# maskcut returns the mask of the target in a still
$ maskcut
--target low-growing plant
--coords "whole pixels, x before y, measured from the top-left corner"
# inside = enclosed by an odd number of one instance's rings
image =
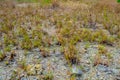
[[[42,39],[43,33],[42,32],[37,30],[33,30],[32,33],[32,40],[33,38],[32,43],[34,47],[38,47],[42,45]]]
[[[106,57],[109,59],[112,59],[113,58],[113,54],[111,53],[106,53]]]
[[[5,34],[4,37],[4,43],[6,46],[11,45],[15,45],[16,43],[16,38],[15,40],[13,35],[11,36],[7,34]]]
[[[67,38],[61,37],[63,36],[58,34],[57,37],[57,39],[58,43],[56,43],[63,46],[66,45],[67,41]]]
[[[32,42],[29,37],[28,35],[24,35],[23,39],[21,43],[21,48],[25,49],[29,49],[28,50],[32,48],[33,47]]]
[[[16,77],[18,76],[17,73],[18,75],[17,71],[13,71],[11,76],[10,79],[11,80],[17,80],[17,79],[19,80],[20,78],[19,79]]]
[[[102,45],[98,45],[98,53],[101,54],[107,54],[107,51],[106,47]]]
[[[97,53],[94,58],[94,60],[93,65],[96,66],[100,64],[102,60],[101,58],[101,54],[99,54]]]
[[[2,47],[2,42],[0,42],[0,47]]]
[[[85,49],[89,48],[90,46],[90,42],[87,42],[85,45]]]
[[[53,80],[54,76],[52,72],[48,71],[50,72],[45,73],[43,79],[44,80]]]
[[[9,65],[9,61],[5,61],[5,65]]]
[[[13,49],[10,53],[9,61],[10,59],[10,61],[14,60],[15,55],[16,57],[16,53]]]
[[[101,57],[104,55],[97,53],[94,58],[94,62],[93,65],[96,66],[100,64],[102,65],[109,66],[110,64],[111,59],[108,58],[108,56],[104,56],[107,58],[105,59]]]
[[[0,61],[3,61],[4,60],[6,56],[4,52],[0,51]]]
[[[68,62],[69,63],[75,64],[78,63],[79,60],[78,56],[78,52],[75,46],[70,44],[66,47],[64,47],[64,55],[66,59]]]
[[[50,47],[52,44],[52,38],[50,36],[44,35],[44,37],[42,37],[42,45],[48,47]]]
[[[27,35],[27,30],[25,28],[21,27],[17,27],[16,29],[18,30],[16,34],[18,35],[16,36],[22,37],[20,36],[24,37],[22,36]]]
[[[27,67],[26,59],[23,59],[18,62],[19,68],[24,69],[22,70],[26,71]]]
[[[117,38],[118,37],[120,40],[120,32],[119,30]]]
[[[33,40],[32,43],[34,47],[38,47],[41,46],[42,43],[40,39],[35,39],[37,40]]]
[[[111,35],[110,37],[108,33],[107,35],[104,31],[101,30],[97,31],[91,35],[95,38],[93,40],[98,42],[101,43],[112,44],[115,40]]]
[[[9,45],[5,47],[4,50],[4,51],[9,52],[11,51],[11,46]]]
[[[76,76],[74,75],[73,74],[70,78],[70,80],[76,80]]]
[[[44,57],[48,57],[50,54],[49,49],[41,46],[40,49],[40,54]]]
[[[68,38],[69,43],[74,45],[78,44],[76,43],[81,41],[81,40],[80,36],[78,34],[74,34],[69,40]]]
[[[8,33],[8,31],[10,31],[9,27],[5,26],[7,25],[2,25],[1,29],[0,30],[0,31],[4,33]]]
[[[80,30],[82,31],[80,36],[82,40],[83,39],[85,41],[90,41],[91,39],[91,32],[92,34],[91,30],[83,28],[83,29]]]
[[[24,54],[26,57],[29,53],[28,52],[28,50],[24,50]]]

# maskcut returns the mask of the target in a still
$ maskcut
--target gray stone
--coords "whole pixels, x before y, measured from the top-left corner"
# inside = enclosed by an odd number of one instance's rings
[[[0,76],[0,80],[3,80],[2,76]]]
[[[73,65],[72,68],[72,75],[78,76],[82,76],[83,73],[82,70],[81,70],[75,65]]]
[[[117,75],[118,73],[119,75],[120,71],[116,69],[112,69],[112,72]]]
[[[38,48],[34,48],[33,51],[39,52],[41,50]]]
[[[27,78],[23,77],[22,76],[21,80],[29,80]]]
[[[103,65],[98,65],[97,68],[99,71],[106,72],[108,71],[108,67]]]

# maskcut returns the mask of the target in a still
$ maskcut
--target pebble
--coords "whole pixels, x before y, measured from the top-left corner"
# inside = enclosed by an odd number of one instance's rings
[[[23,77],[19,80],[29,80],[27,78]]]
[[[33,51],[39,52],[41,50],[38,48],[34,48]]]
[[[106,72],[108,71],[108,67],[103,65],[98,65],[97,68],[99,71]]]
[[[100,79],[105,80],[116,80],[114,79],[115,77],[116,79],[117,80],[120,80],[120,77],[116,75],[119,75],[120,69],[118,69],[119,65],[117,62],[119,57],[119,53],[118,49],[116,52],[116,50],[110,53],[114,53],[116,55],[113,55],[114,60],[113,61],[114,64],[109,65],[111,66],[107,66],[100,64],[96,65],[98,66],[93,67],[92,64],[92,63],[94,59],[94,57],[98,51],[97,52],[97,48],[93,47],[91,47],[87,49],[87,52],[81,55],[81,60],[80,65],[82,65],[82,67],[80,68],[78,67],[81,67],[77,65],[73,65],[71,69],[71,73],[67,72],[70,71],[68,64],[64,61],[66,61],[64,57],[59,51],[59,50],[54,53],[53,52],[51,56],[46,58],[42,58],[38,51],[37,50],[33,50],[35,51],[28,53],[30,54],[26,56],[28,57],[25,57],[27,61],[27,63],[31,63],[27,68],[28,73],[31,74],[35,74],[33,75],[38,74],[36,75],[40,74],[41,75],[42,70],[43,72],[47,72],[48,70],[52,71],[54,75],[54,79],[52,80],[69,80],[69,77],[72,72],[72,75],[76,75],[77,78],[79,75],[79,79],[77,80],[102,80]],[[36,76],[32,77],[28,76],[28,78],[24,77],[19,80],[37,80]],[[1,74],[2,73],[4,73],[4,69],[0,69],[0,75],[0,80],[4,80],[5,78],[5,76]],[[23,56],[24,51],[18,51],[18,52],[20,55],[21,59],[23,59],[24,55]],[[40,59],[40,63],[39,64],[39,60],[37,64],[34,63],[34,66],[32,60],[34,59]],[[13,66],[11,67],[17,67],[17,65],[12,64]],[[11,73],[10,71],[7,72]],[[104,57],[105,56],[101,57],[104,58]],[[37,72],[34,71],[36,70]],[[15,64],[17,64],[16,62]]]
[[[3,80],[2,76],[0,76],[0,80]]]
[[[118,75],[120,72],[118,69],[113,69],[111,70],[114,74]]]
[[[81,76],[82,76],[83,72],[75,65],[73,65],[72,68],[72,75]]]

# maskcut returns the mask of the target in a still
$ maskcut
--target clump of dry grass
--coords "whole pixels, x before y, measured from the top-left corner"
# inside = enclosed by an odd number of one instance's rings
[[[50,56],[50,52],[48,48],[42,47],[40,47],[40,54],[44,57],[46,57]]]
[[[64,55],[66,59],[68,62],[69,63],[75,64],[79,62],[78,53],[78,51],[74,45],[69,44],[67,48],[66,46],[64,49]]]
[[[3,61],[5,59],[6,55],[4,52],[0,51],[0,61]]]
[[[101,54],[107,54],[107,51],[106,47],[102,45],[98,45],[98,53]]]

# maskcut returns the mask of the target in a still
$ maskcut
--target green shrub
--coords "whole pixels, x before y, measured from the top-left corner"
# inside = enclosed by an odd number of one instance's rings
[[[118,0],[116,1],[120,3],[120,0]]]

